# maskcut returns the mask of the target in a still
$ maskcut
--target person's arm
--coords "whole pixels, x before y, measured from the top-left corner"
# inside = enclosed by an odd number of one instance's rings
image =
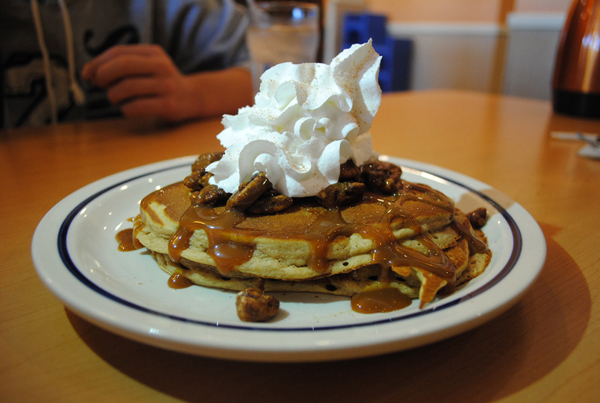
[[[102,88],[106,89],[108,98],[112,103],[121,105],[122,114],[127,117],[156,116],[169,121],[181,121],[189,119],[221,115],[225,113],[236,113],[238,108],[254,103],[250,71],[241,67],[233,67],[217,71],[193,73],[188,75],[183,75],[163,49],[156,45],[122,45],[111,48],[87,64],[82,71],[83,78]]]

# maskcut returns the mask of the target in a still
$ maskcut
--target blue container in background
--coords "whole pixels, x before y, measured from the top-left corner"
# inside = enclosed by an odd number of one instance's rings
[[[384,15],[368,14],[350,14],[345,16],[344,21],[342,37],[342,49],[346,49],[357,43],[366,43],[371,38],[374,49],[382,56],[382,61],[379,74],[379,83],[383,92],[388,92],[405,91],[409,89],[410,67],[412,48],[412,41],[405,39],[401,39],[393,38],[387,35],[386,28],[387,19]]]

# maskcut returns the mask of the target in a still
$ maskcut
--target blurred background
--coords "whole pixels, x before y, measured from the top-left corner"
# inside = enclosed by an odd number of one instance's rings
[[[328,30],[340,14],[342,25],[347,12],[363,12],[383,15],[387,18],[386,31],[389,37],[408,40],[412,43],[406,89],[417,90],[447,88],[490,92],[549,100],[552,93],[551,81],[560,34],[564,24],[571,0],[442,0],[432,1],[410,0],[323,0],[325,13],[324,59],[330,58],[339,39],[333,39],[334,33]]]
[[[363,33],[370,36],[384,35],[377,42],[374,38],[376,50],[384,55],[384,61],[393,62],[393,66],[382,66],[383,80],[389,80],[388,85],[382,87],[386,91],[420,90],[449,88],[489,92],[548,100],[552,97],[551,81],[560,34],[564,24],[571,0],[439,0],[433,1],[411,0],[309,0],[321,4],[323,12],[323,40],[321,60],[327,63],[342,49],[353,41],[361,42]],[[396,77],[386,77],[386,69]]]

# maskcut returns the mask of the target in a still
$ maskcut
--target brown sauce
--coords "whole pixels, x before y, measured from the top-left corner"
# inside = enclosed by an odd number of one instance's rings
[[[194,230],[185,226],[180,223],[180,225],[176,233],[170,238],[168,246],[168,250],[170,258],[176,263],[180,261],[182,252],[189,247],[189,243]]]
[[[211,240],[211,245],[208,251],[209,255],[211,255],[221,273],[228,273],[240,264],[244,263],[252,258],[254,249],[253,245],[230,241],[229,240],[215,241],[214,235]]]
[[[144,229],[144,225],[139,214],[138,216],[129,218],[126,220],[129,222],[134,222],[133,228],[123,230],[119,231],[115,237],[118,243],[118,250],[126,252],[127,251],[131,251],[143,248],[143,246],[137,238],[138,233]]]
[[[454,203],[443,194],[443,193],[423,184],[413,183],[405,181],[405,192],[399,196],[399,205],[403,204],[407,200],[414,200],[421,201],[453,213],[454,207]],[[422,196],[414,193],[416,192],[422,193]]]
[[[386,210],[380,221],[381,226],[364,226],[358,230],[366,237],[374,241],[375,245],[373,254],[372,263],[377,263],[387,267],[414,266],[424,269],[453,283],[456,269],[452,263],[442,250],[421,231],[421,226],[414,217],[404,211],[401,206],[408,198],[406,194],[402,194],[395,200],[377,199],[378,203],[385,206]],[[409,228],[415,232],[417,238],[428,250],[428,254],[424,255],[419,252],[404,246],[397,242],[391,229],[391,223],[400,219],[403,228]],[[436,204],[441,202],[436,200]]]
[[[130,229],[125,229],[118,232],[115,237],[118,243],[118,250],[123,252],[132,251],[138,249],[134,240],[133,234],[134,232],[133,228],[128,228]]]
[[[348,236],[354,233],[360,233],[364,237],[372,240],[374,244],[372,263],[385,267],[408,266],[415,266],[431,272],[452,284],[455,280],[455,267],[442,250],[421,231],[421,227],[415,218],[402,208],[402,204],[410,200],[417,200],[451,212],[454,208],[453,202],[441,193],[425,185],[408,183],[405,190],[395,197],[386,197],[366,196],[364,201],[381,205],[386,209],[378,224],[349,223],[344,220],[338,208],[329,209],[318,215],[316,219],[303,234],[296,234],[296,238],[305,240],[309,243],[311,251],[307,267],[319,273],[327,272],[329,265],[327,254],[331,243],[338,236]],[[192,205],[181,217],[178,230],[169,242],[169,256],[175,262],[179,262],[183,251],[189,247],[190,238],[196,230],[204,230],[208,238],[209,246],[207,253],[213,258],[215,265],[221,273],[225,274],[252,258],[255,238],[264,235],[266,231],[241,230],[234,227],[246,218],[243,213],[234,208],[219,209],[206,205]],[[416,236],[429,251],[427,256],[401,245],[396,240],[391,228],[391,222],[400,223],[405,228],[410,228],[417,234]],[[235,232],[236,240],[231,239],[230,232]],[[282,239],[288,237],[281,234]]]
[[[451,225],[454,230],[458,233],[462,235],[467,241],[469,246],[469,250],[471,254],[483,252],[487,250],[488,248],[486,244],[475,236],[464,226],[457,221],[454,221]]]
[[[321,211],[303,233],[295,234],[293,238],[307,241],[311,249],[307,265],[316,272],[323,273],[329,269],[328,250],[337,236],[349,236],[355,232],[374,243],[371,263],[380,265],[383,277],[394,267],[419,267],[447,281],[447,287],[452,288],[456,280],[455,275],[456,269],[448,257],[422,230],[417,220],[402,207],[404,203],[418,201],[454,214],[454,203],[442,193],[424,185],[405,182],[404,190],[395,196],[365,195],[363,202],[378,204],[386,209],[376,224],[367,224],[346,221],[338,207]],[[191,238],[196,230],[204,230],[208,239],[208,253],[221,273],[226,274],[253,258],[255,237],[264,236],[268,232],[235,228],[245,219],[245,215],[234,207],[215,208],[207,205],[191,205],[180,218],[178,231],[169,240],[169,256],[175,262],[180,262],[182,252],[189,247]],[[352,297],[352,310],[363,313],[387,312],[401,309],[411,304],[411,300],[384,280],[381,287],[361,292]],[[428,251],[425,255],[402,245],[397,241],[392,230],[392,224],[399,228],[409,228],[416,234],[412,239],[418,239]],[[453,220],[452,228],[467,239],[471,252],[480,252],[488,247],[461,224]],[[118,241],[126,248],[137,249],[135,235],[144,228],[139,215],[134,222],[134,229],[127,235],[121,235],[125,241]],[[193,284],[179,270],[169,278],[169,288],[186,288]],[[290,240],[288,234],[268,235]]]
[[[145,225],[142,220],[141,215],[138,214],[137,216],[131,219],[134,223],[133,228],[133,240],[134,246],[136,249],[140,249],[144,247],[142,243],[138,240],[138,236],[141,231],[145,228]]]
[[[176,289],[180,289],[187,288],[193,285],[192,281],[186,277],[178,271],[176,271],[176,272],[172,274],[168,280],[168,286],[171,288]]]
[[[391,312],[402,309],[410,305],[412,301],[409,297],[405,295],[396,288],[388,286],[385,286],[368,290],[357,293],[352,297],[351,302],[352,310],[359,313],[365,314]]]
[[[234,229],[235,225],[244,220],[244,214],[234,209],[228,209],[220,213],[212,206],[196,205],[189,208],[180,219],[178,231],[169,240],[169,256],[175,262],[179,262],[183,251],[189,247],[190,240],[195,230],[201,229],[205,231],[209,244],[207,252],[213,259],[220,272],[226,274],[235,267],[249,260],[252,256],[254,247],[251,241],[262,233],[257,232],[241,231],[243,233],[250,236],[250,241],[246,243],[229,239],[227,234]]]

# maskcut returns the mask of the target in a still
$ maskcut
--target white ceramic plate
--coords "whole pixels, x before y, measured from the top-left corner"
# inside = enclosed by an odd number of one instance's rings
[[[353,312],[348,298],[314,294],[282,293],[274,295],[282,302],[279,314],[269,323],[243,323],[236,317],[235,293],[196,286],[175,290],[167,286],[168,275],[160,270],[149,254],[142,251],[118,252],[115,235],[121,230],[132,225],[128,219],[137,215],[140,200],[150,192],[182,179],[189,173],[194,157],[186,157],[140,167],[107,177],[78,190],[53,207],[41,221],[33,237],[32,256],[39,275],[51,291],[67,306],[81,316],[103,328],[138,341],[181,352],[228,359],[266,361],[308,361],[342,359],[381,354],[416,347],[452,336],[488,321],[513,305],[537,277],[545,260],[546,248],[544,237],[536,221],[518,204],[481,182],[441,168],[412,161],[389,157],[382,158],[403,166],[403,179],[427,184],[449,195],[465,212],[477,207],[486,207],[491,217],[484,228],[493,254],[491,264],[483,274],[452,295],[435,301],[421,310],[416,302],[407,308],[396,312],[366,315]]]

